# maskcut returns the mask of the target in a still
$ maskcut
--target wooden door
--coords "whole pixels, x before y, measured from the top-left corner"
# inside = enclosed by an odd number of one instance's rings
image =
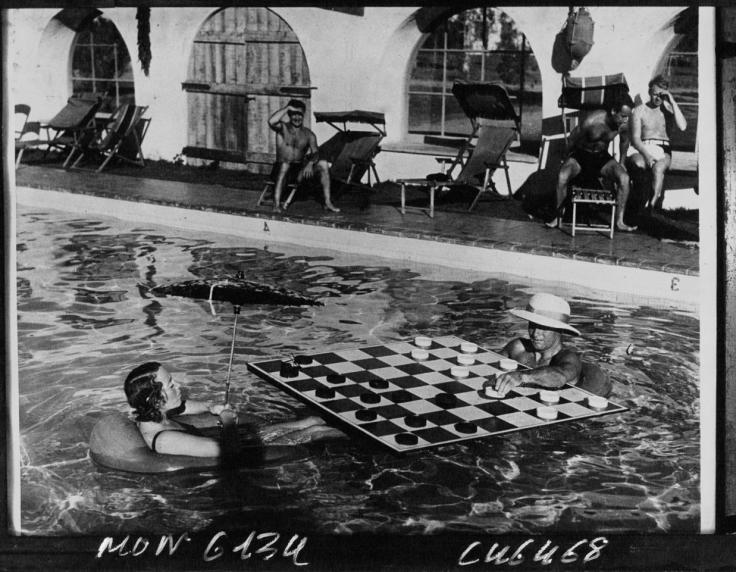
[[[309,102],[310,87],[308,66],[301,46],[295,34],[284,20],[268,9],[259,7],[233,7],[220,10],[207,19],[195,38],[190,58],[188,78],[183,87],[188,93],[188,145],[184,152],[189,156],[248,164],[248,170],[263,172],[269,169],[275,158],[275,136],[266,123],[270,115],[285,104],[292,97],[303,99],[307,105],[306,124],[311,116]]]

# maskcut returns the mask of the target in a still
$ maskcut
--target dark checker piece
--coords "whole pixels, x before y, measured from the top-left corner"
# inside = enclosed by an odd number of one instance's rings
[[[344,383],[346,379],[344,375],[335,373],[331,373],[333,374],[328,374],[326,377],[327,382],[331,384],[335,384],[335,385]]]
[[[298,365],[302,366],[311,364],[313,360],[310,356],[304,355],[299,355],[294,358],[294,362]]]
[[[416,445],[418,442],[418,438],[414,435],[410,433],[400,433],[395,436],[396,442],[401,445]]]
[[[436,395],[434,399],[437,406],[444,408],[451,408],[457,406],[458,402],[458,398],[454,394],[446,393],[441,393]]]
[[[371,388],[378,389],[386,389],[390,386],[389,385],[388,381],[385,380],[380,378],[374,378],[370,380],[369,384]]]
[[[336,393],[334,389],[327,387],[319,387],[315,392],[317,397],[324,399],[330,399],[334,398]]]
[[[398,404],[412,401],[418,399],[418,397],[411,393],[407,391],[401,390],[396,391],[392,392],[386,394],[386,398],[391,401]]]
[[[364,393],[360,395],[360,400],[365,403],[370,404],[375,404],[380,402],[380,396],[376,394],[372,393]]]
[[[462,422],[455,424],[455,429],[459,432],[465,434],[472,434],[478,431],[478,427],[474,423],[468,422]]]
[[[299,376],[299,367],[293,364],[286,362],[282,362],[280,366],[280,376],[284,378],[291,378]]]
[[[357,411],[356,411],[355,415],[358,420],[363,421],[374,421],[377,417],[376,411],[369,409],[362,409]]]

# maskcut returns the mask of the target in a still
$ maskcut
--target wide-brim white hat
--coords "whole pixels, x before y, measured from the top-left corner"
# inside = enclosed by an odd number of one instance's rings
[[[545,293],[538,293],[531,297],[525,309],[516,309],[509,310],[512,314],[533,323],[570,333],[576,335],[580,335],[579,331],[569,324],[571,311],[568,303],[560,297]]]

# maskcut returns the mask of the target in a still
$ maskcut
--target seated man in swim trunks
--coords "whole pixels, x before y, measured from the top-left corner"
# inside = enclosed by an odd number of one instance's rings
[[[631,143],[636,153],[629,157],[626,164],[636,182],[640,181],[647,172],[651,172],[651,188],[646,191],[647,197],[645,207],[652,208],[656,207],[662,197],[664,175],[671,165],[672,155],[670,143],[670,135],[673,123],[683,132],[687,127],[687,122],[672,94],[668,91],[669,83],[662,75],[657,75],[649,83],[649,101],[636,106],[632,112],[629,127]]]
[[[282,210],[281,197],[286,182],[292,180],[298,183],[316,178],[323,189],[324,197],[324,208],[333,212],[340,212],[332,203],[331,198],[329,165],[327,161],[319,158],[319,151],[315,134],[303,124],[306,106],[301,100],[291,99],[287,106],[276,111],[268,120],[269,126],[277,135],[276,143],[277,153],[274,192],[274,211],[278,212]],[[285,116],[288,120],[284,121]]]
[[[235,414],[232,409],[223,405],[183,399],[179,386],[165,367],[156,362],[147,362],[133,369],[126,378],[124,388],[129,405],[134,409],[138,428],[146,444],[156,453],[205,457],[219,457],[223,454],[222,445],[218,440],[198,434],[195,428],[171,417],[209,413],[223,417]],[[325,424],[324,420],[318,417],[309,417],[302,420],[261,426],[254,437],[267,445],[291,445],[310,442],[326,438],[343,437],[343,433]]]
[[[526,310],[512,309],[511,313],[528,321],[529,338],[514,338],[499,352],[532,369],[514,371],[502,374],[484,384],[484,388],[489,386],[504,396],[514,387],[522,385],[533,385],[551,389],[559,388],[566,384],[571,384],[604,397],[609,396],[612,386],[610,380],[603,370],[592,364],[582,362],[580,356],[575,350],[563,347],[562,334],[580,335],[579,331],[570,325],[570,308],[566,301],[556,296],[545,293],[538,293],[531,297]]]
[[[572,132],[568,140],[568,153],[560,168],[556,190],[556,202],[557,217],[546,224],[550,227],[556,227],[563,214],[568,194],[568,186],[572,181],[580,184],[597,186],[599,177],[603,177],[617,185],[617,206],[616,227],[623,231],[632,231],[637,228],[624,224],[624,213],[629,194],[629,176],[622,163],[617,162],[608,152],[609,145],[616,135],[620,135],[620,147],[622,162],[628,148],[627,124],[631,109],[629,105],[623,103],[611,111],[595,110],[586,115]]]

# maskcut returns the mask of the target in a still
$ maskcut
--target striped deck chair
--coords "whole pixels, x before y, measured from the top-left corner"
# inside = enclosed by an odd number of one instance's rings
[[[71,97],[64,106],[47,124],[42,124],[41,128],[45,130],[47,135],[47,152],[55,148],[61,152],[70,151],[64,162],[64,167],[68,166],[81,139],[90,129],[94,129],[95,117],[102,103],[101,98],[83,98]]]
[[[116,109],[105,126],[100,130],[93,129],[87,131],[86,135],[81,136],[69,156],[79,153],[70,168],[80,168],[81,161],[96,157],[103,157],[101,164],[95,170],[100,173],[113,159],[118,159],[141,166],[146,166],[141,146],[151,120],[143,117],[148,107],[125,104]]]

